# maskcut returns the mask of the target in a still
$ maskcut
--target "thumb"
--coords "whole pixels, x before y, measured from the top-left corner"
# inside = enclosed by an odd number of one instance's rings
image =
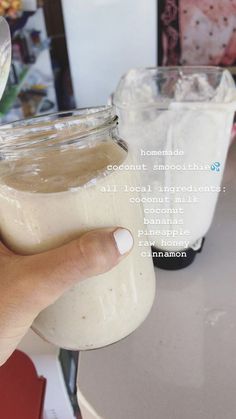
[[[41,310],[48,305],[52,303],[74,284],[81,280],[106,272],[119,263],[129,252],[132,248],[133,244],[133,238],[129,230],[126,229],[120,228],[110,228],[90,231],[79,238],[69,243],[58,248],[43,253],[30,256],[25,256],[22,261],[23,265],[22,269],[31,284],[30,288],[34,293],[34,301],[38,300]]]

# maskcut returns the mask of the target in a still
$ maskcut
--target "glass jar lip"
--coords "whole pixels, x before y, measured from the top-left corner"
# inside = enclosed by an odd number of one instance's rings
[[[45,114],[39,115],[32,117],[22,119],[0,125],[0,133],[6,129],[8,130],[26,127],[29,127],[29,129],[38,125],[41,121],[50,123],[55,126],[55,122],[62,118],[64,123],[72,123],[76,121],[77,124],[84,123],[85,118],[88,123],[95,117],[99,119],[109,120],[116,116],[114,106],[108,105],[104,105],[100,106],[81,108]],[[72,120],[72,116],[74,119]]]
[[[145,82],[146,84],[146,89],[151,89],[151,83],[155,83],[157,87],[165,78],[176,77],[176,82],[181,79],[178,76],[182,78],[196,74],[205,74],[208,78],[209,84],[216,90],[220,84],[224,73],[228,71],[228,79],[232,79],[233,84],[233,79],[229,71],[225,68],[217,66],[209,66],[198,65],[194,66],[171,66],[142,67],[132,68],[123,75],[120,80],[113,96],[113,104],[119,109],[127,109],[154,108],[158,107],[159,110],[169,110],[168,101],[173,100],[173,96],[169,93],[165,94],[159,96],[160,100],[157,105],[156,97],[148,100],[140,94],[140,88],[145,89]],[[198,100],[184,100],[180,103],[203,103]],[[127,96],[123,96],[122,92],[130,90]],[[135,95],[138,90],[138,96]]]
[[[195,72],[201,70],[199,71],[204,71],[207,73],[218,73],[222,74],[225,69],[225,68],[218,66],[211,66],[205,65],[207,66],[201,65],[193,65],[191,66],[160,66],[154,67],[156,66],[144,67],[140,67],[135,69],[131,69],[122,77],[124,77],[131,71],[136,70],[137,72],[148,71],[146,72],[160,73],[164,73],[169,72],[167,73],[176,72],[181,72],[186,73],[194,71]]]
[[[21,152],[34,151],[35,146],[37,146],[37,151],[41,151],[45,149],[53,148],[53,149],[65,147],[75,144],[79,147],[84,147],[86,144],[86,137],[96,138],[102,135],[102,133],[115,128],[118,122],[114,106],[104,106],[76,109],[69,111],[58,112],[50,114],[46,114],[9,123],[0,126],[0,157],[11,157]],[[63,138],[67,135],[67,138]]]

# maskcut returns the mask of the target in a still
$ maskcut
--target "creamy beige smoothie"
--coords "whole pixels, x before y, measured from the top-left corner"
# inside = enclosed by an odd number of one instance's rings
[[[64,348],[86,350],[108,345],[125,337],[141,324],[150,311],[155,293],[155,280],[152,259],[141,257],[142,247],[138,247],[137,231],[143,228],[143,212],[142,207],[130,203],[130,197],[136,194],[124,192],[124,185],[133,186],[138,185],[137,172],[131,170],[107,171],[107,166],[124,163],[128,165],[132,163],[125,147],[112,140],[103,139],[104,141],[95,141],[87,147],[81,148],[71,147],[63,151],[59,150],[48,151],[47,158],[38,155],[32,170],[32,157],[26,156],[13,162],[2,162],[0,181],[0,217],[1,235],[5,243],[12,249],[21,254],[32,254],[48,250],[67,242],[88,230],[101,227],[118,226],[127,227],[134,235],[134,248],[126,258],[109,272],[86,280],[73,287],[52,305],[39,314],[34,322],[33,329],[50,342]]]

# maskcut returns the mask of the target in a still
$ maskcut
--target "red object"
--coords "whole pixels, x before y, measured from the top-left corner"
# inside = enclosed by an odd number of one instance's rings
[[[0,369],[0,418],[5,419],[43,419],[43,408],[46,385],[46,379],[42,377],[38,377],[37,372],[33,363],[27,355],[20,351],[16,350],[4,365]]]

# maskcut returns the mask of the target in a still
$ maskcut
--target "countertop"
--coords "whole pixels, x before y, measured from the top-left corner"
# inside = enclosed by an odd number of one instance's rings
[[[101,417],[105,419],[236,419],[236,413],[236,143],[230,149],[223,182],[226,192],[221,192],[212,226],[207,234],[204,248],[190,267],[175,272],[156,270],[157,284],[157,296],[150,315],[138,330],[127,338],[107,348],[80,353],[78,381],[78,395],[84,414],[84,419]],[[86,400],[91,407],[85,408]]]

